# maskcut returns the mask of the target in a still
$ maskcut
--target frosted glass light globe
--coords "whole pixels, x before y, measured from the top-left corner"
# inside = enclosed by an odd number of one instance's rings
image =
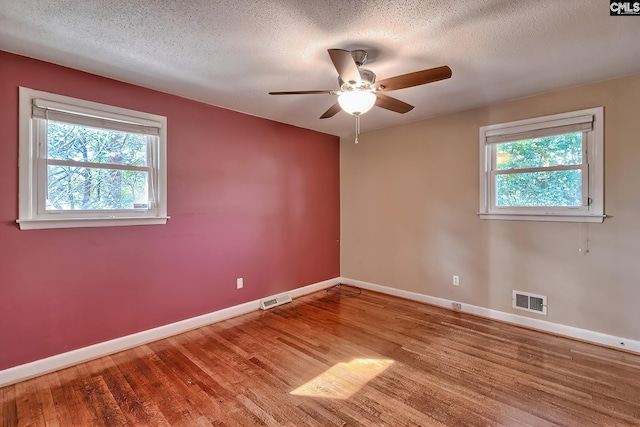
[[[341,108],[346,112],[355,116],[363,114],[369,111],[374,105],[377,97],[372,92],[366,91],[353,91],[351,92],[344,92],[338,96],[338,102]]]

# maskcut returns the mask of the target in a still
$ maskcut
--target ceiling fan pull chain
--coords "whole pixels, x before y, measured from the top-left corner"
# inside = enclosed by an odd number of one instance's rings
[[[358,136],[360,132],[360,115],[356,115],[356,129],[355,144],[358,144]]]

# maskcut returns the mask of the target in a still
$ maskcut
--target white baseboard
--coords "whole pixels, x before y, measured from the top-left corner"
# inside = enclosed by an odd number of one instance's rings
[[[84,362],[138,346],[260,309],[260,300],[254,300],[235,306],[181,321],[107,341],[0,371],[0,387],[9,385]],[[629,339],[532,318],[463,303],[461,311],[480,316],[556,334],[634,352],[640,354],[640,341]],[[382,293],[446,308],[451,310],[454,301],[352,279],[339,277],[288,291],[291,297],[295,298],[342,283],[347,284]]]
[[[462,309],[461,311],[480,316],[497,320],[554,334],[568,337],[629,351],[640,354],[640,341],[624,338],[603,333],[555,323],[547,321],[472,305],[461,303]],[[341,277],[340,283],[357,286],[361,288],[404,298],[450,309],[455,301],[389,287],[367,282]]]
[[[204,326],[254,311],[260,310],[260,300],[255,300],[238,305],[188,319],[96,344],[10,368],[0,371],[0,387],[9,385],[87,361],[115,353]],[[287,291],[291,297],[295,298],[333,286],[341,282],[335,278]]]

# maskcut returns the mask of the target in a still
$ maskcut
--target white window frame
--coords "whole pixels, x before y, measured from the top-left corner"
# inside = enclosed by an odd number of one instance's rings
[[[121,226],[167,224],[167,179],[166,172],[167,164],[166,145],[167,123],[166,117],[93,102],[56,94],[20,87],[19,92],[19,217],[17,221],[21,230],[63,228]],[[39,142],[46,147],[46,122],[40,117],[45,109],[60,114],[69,114],[81,121],[85,118],[89,120],[102,119],[105,128],[125,131],[132,131],[141,127],[152,129],[157,136],[158,143],[148,153],[151,157],[151,166],[145,169],[150,171],[149,176],[153,183],[152,188],[154,203],[146,209],[110,210],[47,211],[44,207],[47,189],[46,172],[47,162],[43,160],[47,150],[38,148]],[[60,161],[68,163],[73,161]]]
[[[604,218],[604,111],[603,107],[587,109],[523,120],[480,127],[480,209],[478,215],[482,219],[579,222],[602,222]],[[583,163],[580,168],[583,172],[583,202],[581,207],[501,207],[496,205],[495,185],[496,163],[495,148],[498,144],[536,137],[557,135],[576,131],[583,131]]]

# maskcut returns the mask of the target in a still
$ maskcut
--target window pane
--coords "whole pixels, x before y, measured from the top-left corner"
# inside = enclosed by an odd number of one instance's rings
[[[538,207],[545,206],[568,207],[582,206],[582,173],[581,169],[556,171],[506,174],[496,174],[496,205],[500,207],[516,206],[521,207]]]
[[[144,171],[134,171],[63,166],[48,166],[48,195],[46,209],[50,211],[65,210],[102,210],[125,209],[147,209],[149,205],[148,187],[147,183],[148,173]]]
[[[70,160],[95,163],[142,166],[147,166],[147,153],[146,136],[142,135],[88,127],[53,121],[48,121],[47,135],[48,157],[52,159],[63,160]]]
[[[577,165],[582,164],[582,132],[577,132],[568,134],[497,144],[496,149],[496,170],[520,169],[524,168],[545,167],[563,165]]]

